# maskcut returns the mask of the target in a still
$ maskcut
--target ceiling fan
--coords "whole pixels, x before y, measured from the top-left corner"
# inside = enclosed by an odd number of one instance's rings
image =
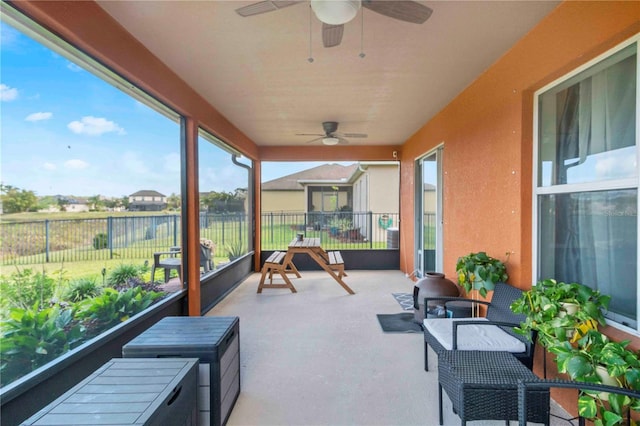
[[[317,136],[317,138],[311,140],[306,143],[312,143],[318,141],[322,141],[323,144],[328,145],[344,144],[348,144],[350,142],[345,138],[365,138],[369,136],[367,134],[359,133],[337,133],[337,129],[339,124],[338,122],[323,122],[322,124],[325,134],[295,134],[298,136]]]
[[[319,20],[323,22],[322,29],[323,47],[333,47],[340,44],[343,36],[344,25],[355,17],[361,6],[388,17],[409,23],[422,24],[432,15],[432,9],[416,1],[400,0],[395,1],[383,0],[310,0],[311,7]],[[307,1],[301,0],[270,0],[254,3],[235,10],[243,18],[277,10]]]

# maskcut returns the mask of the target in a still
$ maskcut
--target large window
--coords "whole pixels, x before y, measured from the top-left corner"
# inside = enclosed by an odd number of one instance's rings
[[[181,239],[180,191],[181,187],[180,116],[117,75],[21,15],[2,1],[0,29],[2,65],[0,87],[1,175],[0,270],[0,386],[3,390],[34,370],[134,315],[182,285],[178,277],[179,263],[174,263],[167,278],[160,268],[151,273],[156,253],[172,251],[171,256],[178,256]]]
[[[615,49],[581,69],[541,90],[536,94],[537,134],[536,141],[535,212],[537,224],[537,279],[553,278],[567,282],[579,282],[612,296],[608,317],[611,323],[634,330],[638,330],[638,143],[638,59],[636,38]]]
[[[399,167],[398,162],[370,161],[332,163],[318,162],[266,162],[262,164],[261,211],[262,215],[261,236],[262,250],[277,250],[285,248],[295,235],[301,232],[310,237],[320,238],[324,247],[335,249],[373,249],[398,248],[397,238],[390,238],[387,230],[391,228],[392,237],[396,236],[399,214]]]
[[[252,175],[252,162],[245,158],[208,132],[201,130],[198,139],[200,214],[200,242],[210,246],[210,250],[201,252],[201,265],[206,273],[225,266],[253,250],[252,244],[253,238],[250,234],[252,219],[251,213],[253,209],[250,202]],[[202,256],[209,256],[209,264]]]

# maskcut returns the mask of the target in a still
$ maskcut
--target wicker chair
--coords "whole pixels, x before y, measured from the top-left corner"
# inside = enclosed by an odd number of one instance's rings
[[[424,336],[425,341],[424,348],[425,371],[428,371],[428,346],[432,348],[437,355],[446,350],[472,350],[505,351],[510,352],[528,368],[532,370],[536,336],[535,332],[530,335],[530,339],[514,332],[513,327],[519,326],[525,319],[524,315],[519,315],[512,312],[510,308],[511,303],[522,295],[522,291],[505,283],[497,283],[494,292],[491,302],[474,300],[455,297],[431,297],[425,298],[425,307],[430,300],[436,300],[445,304],[452,301],[481,304],[487,306],[487,312],[485,318],[425,318],[423,322]],[[478,341],[477,337],[486,334],[490,341]]]
[[[566,388],[602,392],[614,393],[628,396],[636,399],[640,399],[640,391],[637,391],[625,388],[600,384],[563,380],[544,380],[540,379],[531,381],[523,380],[518,383],[518,410],[519,426],[527,426],[527,416],[536,409],[530,402],[530,396],[532,391],[543,390],[549,390],[552,388]],[[578,425],[585,426],[585,419],[578,416]],[[568,421],[574,419],[564,419]]]

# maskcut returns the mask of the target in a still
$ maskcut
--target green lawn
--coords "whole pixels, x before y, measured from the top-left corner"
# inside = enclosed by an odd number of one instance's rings
[[[49,212],[45,213],[39,212],[30,212],[7,214],[2,214],[1,219],[4,222],[25,222],[32,221],[55,220],[67,220],[90,219],[101,219],[109,217],[153,216],[176,215],[181,215],[180,211],[170,212],[166,211],[154,212],[137,212],[125,211],[121,212],[94,211],[90,212]]]
[[[176,215],[180,212],[94,212],[72,213],[27,213],[3,215],[2,220],[9,223],[14,223],[48,219],[53,222],[63,220],[62,225],[49,226],[49,263],[44,252],[45,228],[31,227],[22,227],[20,232],[2,234],[0,275],[9,275],[18,268],[53,273],[64,269],[67,279],[90,277],[102,278],[101,270],[105,269],[107,274],[118,265],[125,264],[143,265],[147,261],[151,266],[154,252],[165,251],[176,244],[172,229],[168,224],[158,226],[150,239],[138,236],[134,239],[119,241],[124,237],[120,236],[113,240],[114,249],[95,249],[94,244],[94,236],[99,229],[90,227],[91,219],[103,219],[107,217],[155,216]],[[304,232],[307,237],[321,237],[323,248],[329,250],[368,249],[386,249],[387,240],[374,242],[364,241],[354,242],[344,241],[331,236],[327,230],[314,230],[307,228],[288,217],[283,220],[264,218],[261,233],[262,250],[286,250],[288,243],[295,237],[297,232]],[[222,217],[208,220],[200,231],[202,238],[211,239],[217,246],[214,252],[214,265],[228,261],[227,246],[242,238],[246,250],[248,237],[245,223]],[[180,244],[179,234],[176,245]],[[114,247],[118,245],[126,245],[126,247]],[[24,250],[29,247],[30,253]]]

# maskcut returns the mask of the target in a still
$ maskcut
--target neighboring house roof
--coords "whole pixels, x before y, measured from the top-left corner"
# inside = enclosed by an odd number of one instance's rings
[[[355,182],[359,176],[363,174],[370,166],[398,167],[399,167],[397,162],[383,161],[365,161],[361,162],[358,162],[353,170],[353,173],[349,176],[348,181],[351,183]]]
[[[332,183],[347,182],[349,178],[357,168],[359,164],[355,163],[354,164],[345,166],[337,164],[327,164],[319,166],[262,183],[262,191],[294,191],[303,190],[303,186],[300,181],[326,181],[326,183]]]
[[[66,200],[68,204],[88,204],[88,200],[83,198],[70,198]]]
[[[165,195],[153,190],[142,190],[134,193],[130,195],[130,197],[141,196],[155,196],[166,197]]]

